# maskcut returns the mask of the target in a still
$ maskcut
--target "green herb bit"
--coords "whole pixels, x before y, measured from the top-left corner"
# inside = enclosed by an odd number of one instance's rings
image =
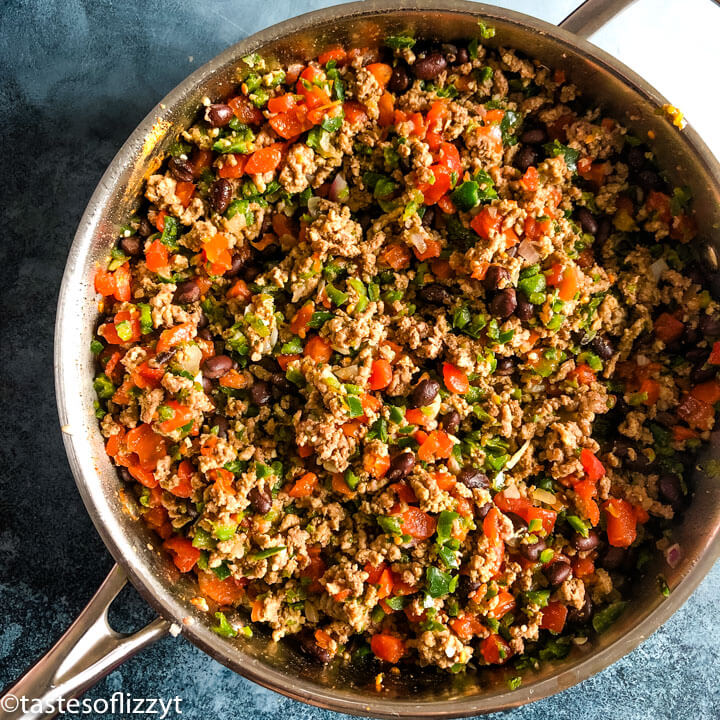
[[[223,612],[216,612],[215,617],[218,621],[218,625],[212,627],[211,629],[219,635],[226,637],[237,637],[238,631],[231,626]]]
[[[111,398],[115,391],[115,386],[109,378],[103,373],[102,373],[96,377],[93,383],[94,390],[100,400],[106,400]]]
[[[623,601],[618,601],[595,613],[592,620],[593,627],[598,634],[605,632],[620,616],[627,606],[627,602]]]
[[[393,35],[385,38],[385,45],[390,48],[396,50],[413,48],[416,41],[412,36],[406,35]]]
[[[250,559],[254,561],[265,559],[269,557],[273,556],[281,552],[286,549],[286,546],[276,546],[261,550],[250,555]]]

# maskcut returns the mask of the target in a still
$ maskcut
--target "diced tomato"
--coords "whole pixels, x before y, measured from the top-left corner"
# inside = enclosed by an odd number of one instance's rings
[[[346,101],[343,105],[343,109],[346,121],[352,126],[354,126],[363,122],[367,119],[367,114],[365,108],[359,103],[355,101]]]
[[[276,359],[279,365],[283,371],[286,371],[289,365],[296,360],[300,359],[302,355],[295,354],[291,355],[277,355]]]
[[[429,205],[435,204],[438,200],[450,190],[452,181],[451,176],[451,172],[443,165],[437,163],[430,166],[429,170],[433,173],[434,179],[434,183],[420,183],[417,188],[423,193],[424,199],[424,204]]]
[[[646,207],[652,212],[656,212],[660,220],[665,223],[670,223],[672,216],[670,202],[670,198],[667,194],[656,191],[651,191],[648,196],[646,203]]]
[[[394,95],[386,91],[383,93],[378,102],[379,115],[378,124],[382,127],[387,127],[393,124],[394,99]]]
[[[372,390],[381,390],[387,387],[392,380],[393,372],[391,364],[383,358],[379,358],[373,361],[371,368],[371,373],[368,382],[368,387]]]
[[[193,418],[193,413],[190,408],[174,400],[168,400],[163,405],[173,411],[173,417],[158,423],[158,427],[164,434],[169,434],[191,422]]]
[[[309,324],[314,311],[314,303],[310,301],[304,305],[296,312],[291,321],[289,328],[292,333],[304,339],[309,329]]]
[[[576,494],[575,501],[581,515],[590,521],[593,526],[597,525],[600,518],[599,509],[594,499],[597,495],[597,488],[595,482],[589,478],[575,484],[573,488]]]
[[[164,210],[160,210],[157,214],[154,223],[158,231],[163,232],[164,230],[164,219],[168,213]]]
[[[572,562],[573,572],[574,576],[579,578],[586,577],[594,573],[595,568],[593,559],[589,557],[582,558],[576,555]]]
[[[257,150],[251,155],[245,167],[245,172],[249,174],[263,174],[273,171],[281,163],[283,146],[280,142],[275,144],[264,147]]]
[[[401,514],[401,522],[403,532],[417,539],[422,540],[428,539],[435,533],[436,525],[436,521],[434,517],[414,506],[410,506]]]
[[[275,97],[269,99],[267,105],[268,111],[271,113],[284,113],[293,110],[297,104],[295,95],[292,93],[285,93],[285,94]]]
[[[245,167],[247,163],[248,157],[247,155],[235,154],[230,153],[223,156],[223,165],[218,170],[218,175],[220,178],[231,179],[242,177],[245,171]]]
[[[402,640],[394,636],[387,634],[379,633],[372,636],[371,643],[372,652],[381,660],[394,664],[398,662],[405,652],[404,644]]]
[[[684,331],[684,324],[678,319],[672,315],[665,312],[658,316],[654,323],[654,331],[657,338],[667,344],[677,340],[681,337]]]
[[[178,182],[176,186],[175,193],[183,206],[187,208],[195,192],[195,184],[191,182]]]
[[[660,393],[660,383],[656,380],[647,378],[642,380],[638,390],[639,393],[645,396],[643,403],[648,406],[652,406],[658,401]]]
[[[681,402],[676,411],[677,415],[689,425],[693,428],[702,431],[711,429],[713,425],[715,414],[713,406],[703,401],[698,399],[689,393]]]
[[[219,384],[223,387],[235,389],[241,389],[247,386],[247,381],[244,375],[234,368],[231,368],[219,378]]]
[[[580,364],[569,373],[570,377],[576,379],[579,384],[588,385],[596,381],[596,376],[594,371],[586,364]]]
[[[625,500],[613,497],[608,499],[602,506],[605,511],[607,523],[607,534],[609,544],[615,547],[628,547],[634,542],[637,533],[636,528],[637,520],[631,504]]]
[[[198,574],[198,582],[200,593],[205,597],[209,598],[221,606],[229,606],[234,605],[240,601],[243,597],[245,592],[244,587],[246,583],[229,576],[221,581],[213,572],[200,571]]]
[[[152,471],[144,469],[141,465],[130,464],[127,468],[131,476],[146,487],[151,488],[157,487],[158,481]]]
[[[159,460],[167,454],[166,449],[166,442],[164,438],[153,430],[150,424],[143,423],[128,431],[125,437],[125,442],[128,452],[137,454],[141,468],[148,470],[153,470],[156,466]]]
[[[347,53],[342,47],[336,47],[328,50],[318,55],[317,61],[321,65],[327,65],[327,63],[333,60],[335,61],[337,65],[341,65],[345,63],[347,59]]]
[[[114,271],[114,279],[115,283],[114,298],[120,302],[129,302],[131,299],[131,272],[129,267],[129,263],[126,262]]]
[[[459,638],[465,642],[471,640],[473,636],[482,633],[485,629],[483,624],[474,616],[470,615],[464,615],[451,619],[448,623],[451,628]]]
[[[96,271],[94,277],[94,288],[97,293],[104,296],[112,296],[116,289],[115,278],[114,273],[99,267]]]
[[[438,459],[450,457],[454,443],[448,434],[442,430],[433,430],[419,447],[417,453],[418,458],[425,462],[431,462]]]
[[[298,107],[298,111],[282,112],[275,115],[269,119],[269,123],[278,136],[284,139],[290,140],[300,135],[304,132],[312,128],[312,124],[306,119],[306,108],[301,113]]]
[[[536,240],[549,233],[552,223],[550,219],[539,221],[534,217],[528,216],[525,221],[524,226],[524,235],[530,240]]]
[[[510,647],[500,635],[492,634],[483,640],[480,647],[483,658],[489,664],[503,664],[511,655]]]
[[[426,117],[426,121],[428,132],[439,133],[442,131],[445,122],[450,116],[450,112],[444,99],[433,103]]]
[[[512,594],[505,590],[500,590],[497,596],[497,604],[493,609],[488,611],[487,615],[498,620],[516,607],[516,600]]]
[[[583,448],[580,455],[580,459],[587,479],[593,482],[597,481],[605,475],[605,468],[592,451],[587,448]]]
[[[312,358],[317,363],[328,363],[332,356],[333,351],[331,345],[326,339],[316,335],[312,335],[308,340],[304,348],[303,353],[304,356]]]
[[[550,602],[542,610],[542,618],[540,626],[543,629],[547,629],[554,633],[559,633],[563,630],[566,620],[568,612],[568,608],[564,605],[558,602]]]
[[[443,166],[452,173],[456,173],[459,177],[462,172],[462,162],[457,148],[454,144],[442,141],[435,155],[437,163]]]
[[[538,185],[538,175],[537,168],[530,166],[525,172],[520,181],[521,184],[524,189],[529,192],[536,192]]]
[[[712,380],[696,385],[690,392],[694,398],[710,405],[713,405],[720,400],[720,383],[716,380]]]
[[[405,245],[397,244],[389,245],[380,253],[378,258],[381,263],[388,265],[395,270],[400,270],[408,267],[412,257],[409,249]]]
[[[298,498],[306,497],[312,494],[318,483],[318,478],[316,474],[312,472],[307,472],[296,481],[288,493],[291,497]]]
[[[239,300],[243,302],[249,301],[252,296],[252,294],[246,283],[242,278],[238,278],[233,283],[226,294],[227,297]]]
[[[197,332],[195,324],[190,322],[183,323],[163,331],[158,342],[156,347],[157,353],[165,352],[171,348],[184,342],[188,342],[194,338]]]
[[[444,471],[437,471],[439,472],[430,473],[430,477],[434,479],[440,489],[446,491],[450,491],[456,484],[456,477]]]
[[[372,452],[366,452],[363,457],[363,469],[375,478],[381,478],[386,474],[390,466],[390,459],[388,455],[382,455]]]
[[[169,262],[169,252],[167,247],[158,238],[149,245],[145,252],[146,264],[149,270],[153,272],[156,272],[167,267]]]
[[[176,473],[177,477],[177,482],[170,490],[170,492],[178,497],[186,498],[190,498],[192,494],[192,477],[194,472],[194,468],[192,464],[189,460],[182,460],[179,465]]]
[[[491,232],[498,232],[502,223],[502,216],[498,215],[496,207],[486,206],[478,214],[474,216],[471,222],[471,228],[481,237],[486,240],[490,240]]]
[[[445,362],[443,365],[443,377],[446,388],[452,393],[457,394],[465,394],[469,389],[469,381],[467,375],[460,369],[451,363]]]
[[[433,238],[428,238],[426,241],[426,245],[425,250],[421,252],[417,249],[414,249],[415,256],[418,260],[423,261],[434,258],[439,257],[442,249],[440,243]]]
[[[385,87],[391,79],[393,71],[391,66],[384,63],[373,63],[366,66],[366,68],[373,76],[381,87]]]
[[[716,341],[713,345],[710,355],[707,360],[708,364],[716,365],[720,365],[720,341]]]
[[[262,113],[259,109],[254,106],[250,100],[243,96],[236,96],[227,102],[240,122],[249,125],[260,125],[264,120]]]
[[[166,540],[163,544],[163,548],[170,552],[173,558],[173,562],[180,571],[184,573],[189,572],[195,565],[200,557],[201,553],[200,549],[194,547],[189,539],[182,537],[178,535],[174,535]]]

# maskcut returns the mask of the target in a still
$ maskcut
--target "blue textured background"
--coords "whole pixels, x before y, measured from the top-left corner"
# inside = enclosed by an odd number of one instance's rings
[[[231,43],[284,18],[333,3],[314,0],[234,0],[197,2],[42,0],[23,2],[4,0],[0,9],[0,118],[4,199],[0,258],[2,262],[2,416],[11,436],[3,445],[0,469],[0,687],[10,683],[54,642],[88,600],[112,564],[83,507],[64,457],[55,410],[52,375],[52,336],[56,299],[65,258],[81,213],[102,172],[129,133],[158,100],[190,72]],[[720,568],[718,564],[686,605],[662,629],[622,661],[570,691],[511,713],[513,720],[675,719],[710,720],[719,716],[720,640],[718,601]],[[106,697],[118,689],[140,697],[183,697],[183,715],[192,718],[261,719],[340,718],[258,688],[218,664],[181,639],[165,639],[122,666],[91,691],[92,697]],[[124,592],[113,614],[120,629],[138,627],[152,615],[133,590]],[[497,3],[557,21],[575,6],[572,0],[519,0]],[[658,19],[673,2],[651,0]]]

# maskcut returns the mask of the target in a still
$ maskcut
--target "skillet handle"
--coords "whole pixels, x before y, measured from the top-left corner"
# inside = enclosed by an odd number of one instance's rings
[[[7,688],[0,698],[0,719],[5,720],[36,720],[53,717],[59,712],[58,700],[67,708],[67,700],[77,697],[120,664],[140,650],[168,633],[171,624],[159,617],[134,634],[120,634],[110,627],[107,614],[110,605],[126,583],[125,573],[116,564],[90,601],[70,627],[52,648],[11,687]]]
[[[588,38],[629,5],[633,4],[637,0],[586,0],[580,6],[559,23],[559,27],[584,38]]]

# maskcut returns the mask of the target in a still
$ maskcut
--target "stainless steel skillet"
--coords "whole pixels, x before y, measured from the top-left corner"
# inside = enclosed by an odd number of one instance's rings
[[[288,643],[273,644],[259,632],[252,639],[226,640],[211,632],[209,619],[188,602],[197,592],[189,578],[180,577],[143,526],[106,455],[93,411],[92,358],[88,349],[97,315],[92,280],[95,264],[106,256],[119,227],[130,213],[143,180],[181,129],[190,123],[203,96],[221,96],[230,88],[233,70],[242,56],[255,51],[284,63],[306,59],[335,43],[368,45],[400,30],[449,42],[472,36],[478,18],[498,29],[492,43],[514,47],[552,67],[559,67],[595,102],[643,136],[652,131],[659,162],[676,184],[692,186],[700,234],[695,246],[714,288],[718,290],[717,254],[720,250],[720,166],[691,127],[679,132],[657,111],[666,100],[627,67],[583,40],[629,1],[589,0],[558,28],[521,14],[462,0],[369,0],[317,11],[269,28],[237,44],[194,73],[163,100],[140,125],[113,160],[90,201],[69,254],[58,305],[55,356],[57,402],[69,460],[81,495],[101,537],[118,563],[91,602],[55,647],[5,694],[51,700],[76,696],[141,648],[169,632],[178,631],[211,656],[251,680],[296,699],[333,710],[377,717],[446,718],[473,715],[511,708],[558,692],[604,669],[650,635],[681,606],[720,554],[720,485],[699,471],[695,479],[695,497],[676,533],[684,552],[680,563],[671,569],[660,558],[637,588],[629,609],[609,632],[574,650],[567,658],[525,674],[521,688],[509,690],[505,670],[450,676],[405,669],[398,677],[386,672],[385,692],[374,693],[374,672],[360,666],[318,668],[296,653]],[[161,617],[134,635],[119,635],[109,628],[106,609],[128,578]],[[656,591],[655,573],[663,572],[673,592],[667,600]],[[3,718],[40,717],[50,713],[22,713],[5,704]],[[706,457],[720,458],[717,437],[705,451]]]

